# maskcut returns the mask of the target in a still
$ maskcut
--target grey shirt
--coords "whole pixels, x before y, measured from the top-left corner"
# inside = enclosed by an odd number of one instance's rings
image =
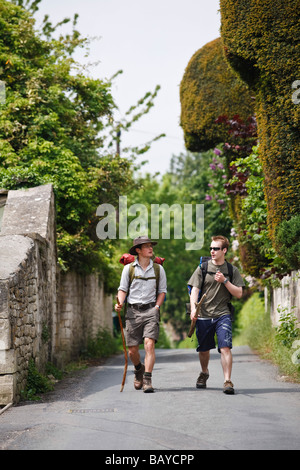
[[[133,263],[135,267],[135,275],[145,277],[153,277],[155,278],[146,281],[141,279],[134,279],[131,284],[127,301],[132,304],[146,304],[156,302],[156,285],[155,272],[153,267],[153,263],[152,259],[144,272],[143,268],[140,265],[137,258]],[[123,268],[119,289],[127,293],[129,286],[129,275],[130,263]],[[159,265],[160,271],[160,275],[158,289],[158,294],[167,292],[167,282],[165,270],[162,265]]]
[[[214,276],[218,269],[222,272],[227,279],[229,279],[227,264],[226,262],[220,266],[214,265],[210,259],[208,262],[208,267],[203,289],[203,293],[207,295],[201,307],[201,311],[200,316],[214,318],[226,314],[230,314],[230,310],[227,304],[231,301],[231,296],[226,286],[222,283],[215,281]],[[201,289],[202,283],[202,272],[199,265],[188,282],[189,285],[194,286]],[[244,287],[244,282],[237,268],[233,265],[233,275],[232,284],[238,287]]]

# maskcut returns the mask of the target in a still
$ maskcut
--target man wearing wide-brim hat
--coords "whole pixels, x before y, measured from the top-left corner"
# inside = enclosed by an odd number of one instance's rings
[[[146,393],[154,391],[152,384],[152,373],[155,362],[155,344],[158,340],[159,332],[160,308],[165,298],[167,290],[167,283],[165,271],[162,265],[154,264],[152,260],[153,256],[153,246],[158,244],[145,236],[141,236],[133,240],[133,246],[129,249],[130,254],[137,256],[136,260],[132,263],[126,265],[123,270],[118,291],[118,298],[119,304],[115,304],[116,311],[120,311],[127,297],[127,302],[126,325],[125,331],[129,357],[134,366],[134,387],[138,390],[143,389]],[[145,352],[145,364],[141,363],[139,345],[144,343]]]

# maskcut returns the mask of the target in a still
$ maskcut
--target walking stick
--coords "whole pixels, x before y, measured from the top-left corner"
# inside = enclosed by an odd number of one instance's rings
[[[120,392],[122,392],[124,387],[126,378],[128,363],[128,359],[126,346],[123,328],[121,316],[120,312],[118,310],[118,316],[120,327],[122,337],[123,345],[125,360],[125,364],[124,369],[122,382]],[[120,305],[120,303],[118,297],[117,298],[116,296],[118,305]]]
[[[194,317],[191,322],[190,331],[189,329],[188,337],[191,338],[194,332],[196,326],[196,322],[198,315],[200,311],[201,304],[202,304],[206,296],[206,294],[203,294],[199,302],[197,303],[195,303],[196,309],[196,313]]]

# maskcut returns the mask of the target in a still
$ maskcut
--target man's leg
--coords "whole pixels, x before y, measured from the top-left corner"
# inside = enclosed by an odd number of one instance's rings
[[[206,351],[199,351],[199,358],[201,367],[201,371],[196,383],[196,388],[206,388],[206,384],[207,380],[209,377],[208,365],[210,357],[210,350]]]
[[[152,373],[154,366],[156,357],[155,354],[155,344],[159,337],[159,328],[160,314],[158,308],[152,307],[144,313],[144,324],[143,335],[144,339],[145,359],[145,368],[143,388],[144,392],[154,392],[152,385]]]
[[[128,351],[129,357],[134,366],[137,366],[140,362],[140,356],[139,349],[139,345],[135,345],[137,346],[128,346]]]
[[[142,388],[143,384],[143,376],[145,369],[144,365],[140,363],[140,358],[139,345],[135,345],[137,346],[128,346],[128,351],[129,357],[135,368],[134,371],[135,376],[134,381],[134,385],[135,389],[139,390]]]
[[[206,351],[199,351],[199,358],[202,372],[207,373],[208,373],[208,365],[210,357],[210,350]]]
[[[234,389],[233,385],[231,381],[232,365],[232,354],[231,350],[232,346],[232,323],[230,315],[224,315],[219,318],[217,322],[216,329],[217,334],[219,351],[221,354],[221,362],[223,370],[224,378],[224,385],[223,389],[224,393],[229,394],[234,394]]]
[[[155,361],[155,340],[154,340],[150,338],[145,338],[144,342],[145,354],[145,372],[153,373],[152,372],[154,367]]]
[[[152,386],[152,372],[154,367],[155,361],[155,340],[150,338],[145,338],[144,342],[145,356],[145,368],[144,379],[143,388],[144,392],[148,393],[150,392],[154,392],[154,390]]]
[[[221,362],[223,370],[224,376],[224,381],[223,392],[226,394],[234,394],[234,386],[232,382],[231,383],[232,362],[232,356],[231,349],[227,347],[223,348],[220,348],[221,354]]]
[[[231,380],[232,364],[232,356],[231,349],[227,347],[225,347],[220,349],[221,353],[221,362],[223,370],[224,378],[225,381],[230,380]]]
[[[197,379],[196,384],[196,388],[206,388],[206,383],[209,377],[208,365],[210,358],[210,349],[215,348],[215,344],[214,337],[215,331],[214,324],[212,319],[205,319],[197,321],[196,326],[196,333],[198,341],[198,347],[199,357],[201,368],[200,374]]]

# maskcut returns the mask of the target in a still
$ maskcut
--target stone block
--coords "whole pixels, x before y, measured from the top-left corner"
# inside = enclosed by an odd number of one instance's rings
[[[54,199],[53,188],[51,184],[50,184],[22,190],[9,190],[3,216],[1,232],[4,235],[27,234],[37,234],[46,239],[50,238],[49,225],[50,209],[53,212],[52,217],[54,217]]]
[[[0,317],[0,351],[3,350],[7,350],[11,348],[11,330],[10,323],[8,319],[1,319]]]
[[[6,405],[10,403],[13,403],[15,399],[16,383],[16,379],[15,374],[11,374],[7,375],[0,375],[0,405]]]
[[[9,293],[8,284],[4,282],[0,282],[0,318],[8,318],[9,304],[8,302],[9,298]]]
[[[1,255],[0,272],[0,279],[5,280],[13,277],[18,271],[25,259],[27,259],[30,253],[34,248],[34,242],[30,238],[19,235],[3,236],[1,231],[0,242],[0,251]],[[6,305],[6,301],[4,296],[4,305]]]
[[[16,354],[15,350],[12,349],[8,350],[0,351],[0,375],[7,374],[12,374],[16,372]]]

